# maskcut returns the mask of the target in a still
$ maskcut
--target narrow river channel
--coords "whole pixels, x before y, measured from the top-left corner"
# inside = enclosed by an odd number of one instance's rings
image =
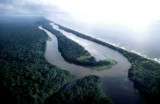
[[[128,79],[128,70],[131,66],[130,62],[121,54],[120,53],[109,48],[101,45],[94,42],[83,39],[78,37],[71,33],[66,32],[58,28],[56,25],[52,24],[53,28],[61,32],[68,38],[76,42],[82,46],[93,56],[98,60],[111,59],[116,61],[117,63],[110,68],[103,70],[94,70],[91,68],[81,66],[69,63],[70,62],[65,61],[61,54],[58,50],[58,44],[56,36],[49,31],[39,25],[39,29],[45,31],[49,38],[47,41],[46,46],[45,58],[49,63],[61,68],[70,72],[78,78],[79,78],[90,75],[96,75],[100,77],[101,77],[103,85],[104,90],[106,94],[110,96],[115,104],[140,104],[141,102],[139,94],[134,87],[132,82]]]

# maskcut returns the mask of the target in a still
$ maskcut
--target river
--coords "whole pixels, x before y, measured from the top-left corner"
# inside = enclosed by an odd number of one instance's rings
[[[110,96],[115,104],[140,104],[141,101],[140,98],[139,94],[134,87],[132,82],[128,79],[128,70],[131,66],[130,62],[121,54],[120,53],[109,48],[104,46],[102,46],[94,42],[89,41],[78,37],[73,34],[69,33],[66,32],[60,29],[53,24],[52,23],[53,28],[59,30],[57,31],[61,31],[67,38],[71,39],[76,42],[82,46],[93,56],[98,60],[108,59],[112,59],[116,61],[118,63],[116,64],[110,68],[103,70],[98,71],[90,68],[77,65],[69,63],[70,62],[65,61],[61,54],[58,50],[58,44],[56,36],[47,30],[41,27],[38,28],[46,32],[49,38],[47,41],[46,48],[45,57],[48,62],[61,68],[70,72],[78,78],[79,78],[90,75],[97,75],[101,77],[103,83],[103,87],[106,94]]]
[[[159,36],[160,30],[160,21],[155,21],[148,26],[148,28],[145,28],[134,30],[133,29],[126,26],[122,26],[117,24],[113,25],[114,24],[108,24],[104,22],[105,23],[99,23],[95,21],[94,22],[90,24],[91,23],[82,22],[78,20],[76,20],[72,18],[67,17],[66,15],[62,13],[61,16],[53,16],[47,17],[47,18],[56,22],[56,23],[69,28],[80,32],[90,36],[92,37],[108,43],[115,44],[120,47],[126,47],[124,48],[130,51],[133,51],[147,57],[154,59],[159,59],[159,63],[160,61],[160,48],[157,48],[160,40],[160,34]]]

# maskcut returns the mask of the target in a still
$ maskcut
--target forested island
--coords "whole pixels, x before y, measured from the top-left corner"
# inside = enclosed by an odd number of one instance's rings
[[[145,58],[144,57],[128,51],[118,47],[112,45],[94,38],[71,29],[70,29],[58,24],[55,24],[65,31],[72,33],[79,37],[92,41],[110,48],[119,52],[125,56],[129,61],[131,63],[131,67],[128,74],[129,79],[133,81],[135,86],[140,92],[143,97],[144,97],[146,101],[147,99],[146,103],[160,102],[159,97],[160,99],[160,64],[157,62],[156,61]]]
[[[75,76],[71,75],[70,72],[66,71],[48,63],[45,59],[44,56],[46,41],[48,38],[46,33],[37,27],[43,22],[47,22],[43,19],[45,18],[30,16],[24,16],[26,17],[20,16],[21,17],[13,16],[9,17],[1,16],[0,21],[0,79],[0,103],[9,104],[53,104],[57,103],[62,104],[60,100],[62,99],[63,104],[67,104],[73,102],[80,97],[80,101],[85,104],[90,99],[86,99],[86,97],[91,99],[94,101],[93,104],[102,104],[102,100],[106,104],[111,104],[110,99],[103,94],[101,86],[99,77],[95,76],[89,76],[85,78],[79,79],[75,79]],[[71,100],[66,99],[70,94]],[[54,98],[55,102],[52,102],[52,98]],[[72,88],[68,89],[71,84]],[[71,96],[73,92],[75,93]],[[75,91],[76,88],[76,93]]]
[[[88,67],[96,67],[111,66],[117,63],[111,60],[102,60],[98,61],[92,56],[91,55],[86,49],[85,51],[85,48],[80,45],[72,40],[63,35],[61,32],[53,28],[52,27],[49,23],[43,23],[43,25],[42,26],[48,30],[55,35],[56,35],[56,36],[58,40],[58,48],[61,53],[61,54],[64,58],[65,60],[66,58],[66,61],[76,64]]]

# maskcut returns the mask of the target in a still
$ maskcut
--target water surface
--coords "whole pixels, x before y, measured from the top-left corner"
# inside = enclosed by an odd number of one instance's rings
[[[160,42],[160,34],[159,36],[160,30],[160,21],[156,21],[151,24],[150,25],[148,28],[139,29],[137,30],[133,30],[127,27],[122,26],[117,24],[117,25],[108,24],[98,23],[95,20],[94,23],[90,24],[83,22],[78,21],[80,20],[75,20],[70,18],[66,18],[65,14],[60,14],[63,16],[54,17],[50,17],[48,18],[63,26],[73,29],[90,36],[103,41],[118,45],[122,47],[124,47],[128,50],[131,51],[133,50],[137,52],[145,55],[151,58],[155,58],[160,59],[160,48],[158,48],[158,46]]]
[[[138,104],[140,103],[140,99],[139,95],[135,89],[134,90],[133,83],[129,80],[128,79],[128,70],[131,66],[131,65],[125,57],[118,52],[111,49],[107,47],[99,45],[99,44],[83,39],[76,36],[74,34],[68,33],[60,29],[53,25],[53,29],[54,28],[60,31],[67,37],[73,40],[82,46],[87,50],[88,50],[91,55],[100,60],[105,59],[109,59],[109,58],[117,61],[117,64],[110,68],[105,70],[97,71],[92,69],[69,63],[66,61],[65,61],[58,50],[58,44],[57,39],[54,34],[53,34],[47,30],[41,27],[38,27],[43,30],[47,33],[50,38],[47,42],[45,56],[48,62],[59,67],[68,71],[79,78],[82,77],[89,75],[97,75],[101,77],[103,83],[103,87],[106,94],[110,96],[116,104]]]

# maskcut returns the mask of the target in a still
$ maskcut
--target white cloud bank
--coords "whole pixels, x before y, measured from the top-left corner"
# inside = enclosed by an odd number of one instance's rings
[[[50,14],[59,13],[63,12],[80,21],[91,23],[112,24],[117,24],[127,26],[134,29],[139,30],[137,29],[147,28],[152,22],[160,19],[160,0],[8,0],[8,2],[3,3],[3,1],[0,5],[0,12],[4,14],[6,13],[19,14],[36,14],[45,15]]]

